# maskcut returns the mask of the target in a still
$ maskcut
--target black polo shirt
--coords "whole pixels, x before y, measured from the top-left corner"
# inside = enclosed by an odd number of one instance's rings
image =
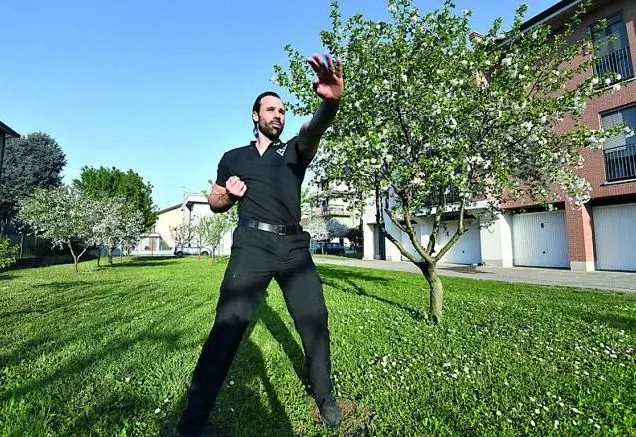
[[[247,189],[245,196],[238,202],[238,215],[271,224],[289,224],[298,223],[301,217],[300,206],[301,187],[309,161],[302,156],[298,149],[298,138],[294,137],[286,143],[279,141],[271,143],[261,157],[256,147],[255,140],[246,146],[230,150],[224,154],[218,166],[216,185],[225,187],[226,181],[232,176],[237,176],[246,183]]]

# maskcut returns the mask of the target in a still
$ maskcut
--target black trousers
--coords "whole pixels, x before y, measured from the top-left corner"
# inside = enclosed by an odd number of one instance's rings
[[[283,292],[288,310],[301,337],[313,395],[318,402],[331,394],[330,368],[330,345],[327,313],[321,283],[308,249],[310,236],[307,232],[284,236],[247,227],[239,226],[234,230],[231,257],[221,286],[214,324],[196,365],[188,395],[187,404],[179,423],[179,431],[185,434],[198,431],[206,425],[216,399],[244,334],[265,294],[272,277],[276,280]]]

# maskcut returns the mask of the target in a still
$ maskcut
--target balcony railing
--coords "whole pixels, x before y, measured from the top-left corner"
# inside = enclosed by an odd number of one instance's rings
[[[349,214],[346,209],[345,206],[337,205],[332,205],[334,206],[329,206],[320,208],[319,210],[319,214],[322,215],[339,215],[343,216],[345,215],[349,215]]]
[[[605,151],[605,164],[606,178],[608,182],[636,178],[636,140],[622,147],[615,148]]]
[[[607,55],[600,57],[599,61],[594,67],[594,71],[595,75],[603,75],[611,72],[619,74],[622,79],[627,79],[632,78],[634,74],[630,51],[629,46],[626,46]]]
[[[447,205],[451,205],[460,202],[459,192],[456,187],[450,187],[452,188],[441,190],[437,190],[434,194],[433,198],[425,202],[425,206]]]

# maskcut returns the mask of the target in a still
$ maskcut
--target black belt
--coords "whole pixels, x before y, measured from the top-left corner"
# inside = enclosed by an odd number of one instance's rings
[[[244,226],[249,227],[264,231],[275,233],[279,235],[287,235],[298,234],[303,232],[302,226],[298,223],[289,225],[277,225],[261,222],[248,218],[240,217],[238,220],[238,226]]]

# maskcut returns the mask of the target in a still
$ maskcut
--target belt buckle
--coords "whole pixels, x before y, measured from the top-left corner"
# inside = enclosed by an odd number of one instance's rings
[[[278,235],[282,236],[286,235],[286,225],[278,225]]]

